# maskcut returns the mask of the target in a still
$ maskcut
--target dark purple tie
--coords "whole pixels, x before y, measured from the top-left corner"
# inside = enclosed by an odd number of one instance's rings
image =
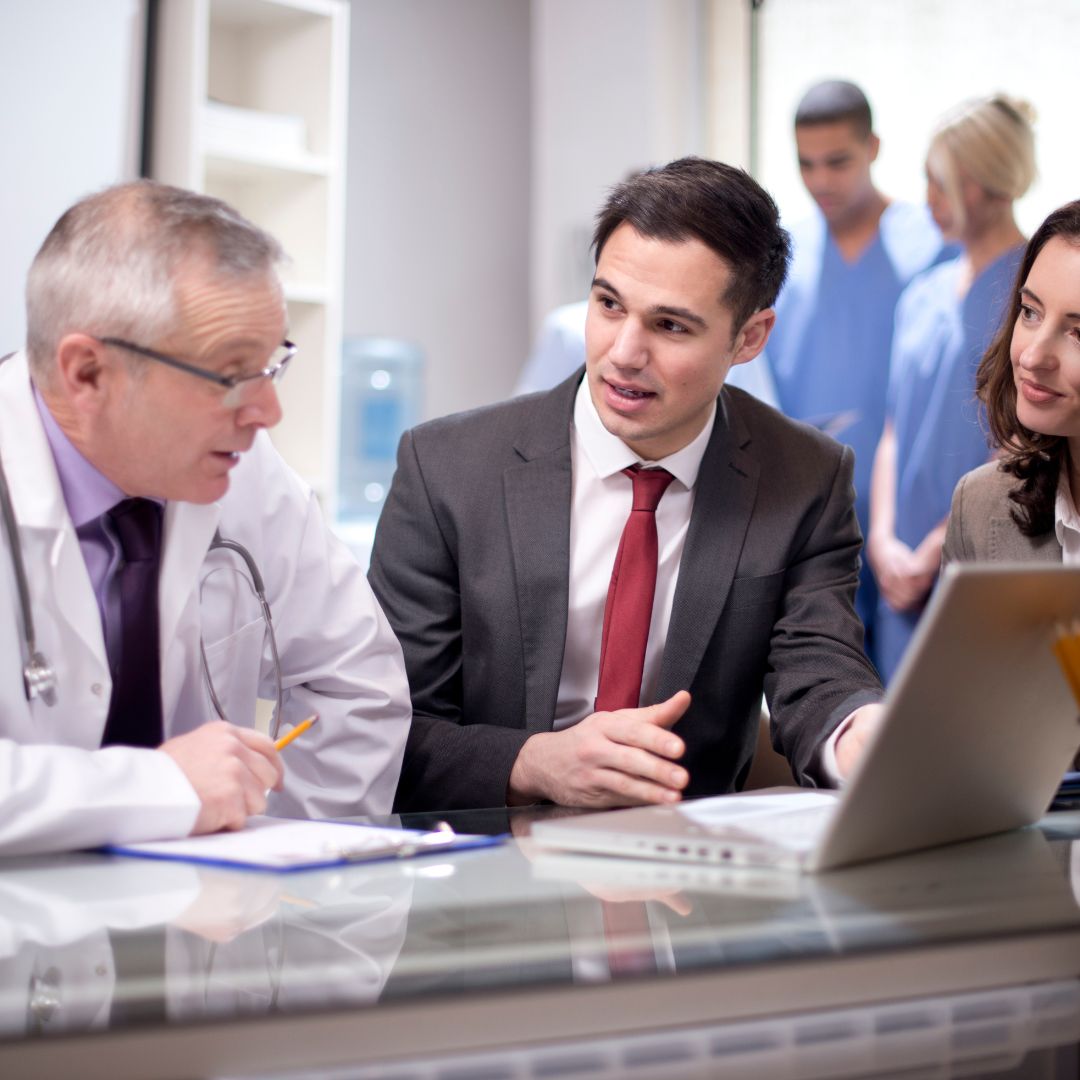
[[[112,657],[113,687],[102,746],[123,745],[157,748],[163,740],[159,650],[158,591],[161,545],[161,508],[149,499],[131,498],[118,503],[108,513],[121,547],[122,561],[117,573],[121,613],[118,657]]]
[[[658,542],[655,514],[659,501],[674,477],[664,469],[642,469],[636,465],[622,471],[634,482],[632,510],[623,531],[612,572],[604,615],[596,711],[639,707],[639,703],[645,655],[653,606],[658,562]]]

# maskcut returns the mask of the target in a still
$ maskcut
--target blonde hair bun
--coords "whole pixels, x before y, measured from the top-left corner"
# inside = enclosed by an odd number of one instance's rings
[[[1036,177],[1033,127],[1035,111],[1028,102],[1000,93],[964,101],[947,112],[937,124],[928,153],[928,164],[940,178],[951,201],[958,205],[961,175],[971,178],[990,195],[1012,200],[1022,197]]]

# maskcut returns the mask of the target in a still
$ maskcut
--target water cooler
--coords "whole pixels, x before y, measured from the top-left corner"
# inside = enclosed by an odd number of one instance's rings
[[[416,345],[396,339],[373,337],[355,337],[344,340],[341,373],[341,404],[338,516],[340,522],[374,522],[380,512],[394,472],[397,446],[402,433],[420,421],[423,365],[423,354]]]

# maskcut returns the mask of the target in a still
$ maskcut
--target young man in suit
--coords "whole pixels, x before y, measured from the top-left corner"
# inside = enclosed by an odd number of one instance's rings
[[[589,807],[663,802],[738,789],[750,767],[763,687],[772,711],[774,740],[803,784],[828,786],[851,769],[876,719],[881,685],[861,649],[862,629],[852,607],[861,541],[853,507],[851,450],[723,384],[728,370],[760,354],[774,323],[773,302],[784,280],[790,247],[772,199],[744,171],[692,157],[636,176],[614,189],[597,218],[596,270],[589,301],[586,368],[550,391],[425,424],[403,436],[393,484],[376,535],[369,581],[403,646],[415,713],[396,805],[401,809],[490,806],[545,801]]]

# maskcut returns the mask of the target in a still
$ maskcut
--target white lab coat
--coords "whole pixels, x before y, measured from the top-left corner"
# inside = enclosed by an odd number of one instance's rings
[[[268,813],[318,817],[390,812],[412,710],[401,650],[355,559],[327,529],[313,494],[278,456],[264,431],[234,470],[227,494],[215,505],[166,504],[159,604],[164,732],[166,740],[214,718],[199,659],[200,634],[226,714],[233,723],[253,725],[256,697],[273,697],[272,668],[251,592],[232,570],[243,566],[234,554],[207,550],[216,531],[247,546],[261,572],[273,615],[284,675],[286,725],[317,711],[321,721],[285,751],[285,791],[271,795]],[[25,356],[21,352],[0,366],[0,454],[9,482],[30,589],[38,646],[58,673],[58,704],[26,701],[22,677],[25,649],[8,540],[0,535],[0,853],[59,850],[187,834],[197,817],[198,801],[188,781],[169,757],[154,750],[100,746],[112,687],[98,607],[33,397]],[[200,589],[210,568],[228,568]]]

